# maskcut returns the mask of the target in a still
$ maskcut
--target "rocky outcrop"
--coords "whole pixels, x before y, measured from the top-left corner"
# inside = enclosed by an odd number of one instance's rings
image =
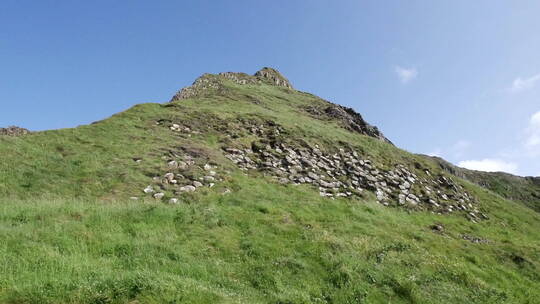
[[[15,126],[10,126],[6,128],[0,128],[0,136],[20,136],[25,135],[30,133],[30,131],[24,128],[22,128]]]
[[[392,144],[377,127],[371,125],[364,120],[362,116],[353,109],[332,103],[327,101],[324,106],[309,106],[303,109],[314,118],[325,120],[337,120],[341,126],[350,131],[373,137],[386,142]]]
[[[272,68],[266,67],[265,67],[257,72],[256,72],[254,76],[261,80],[265,82],[268,82],[273,85],[278,86],[287,87],[285,88],[293,89],[292,85],[290,83],[281,73],[276,70]]]
[[[378,129],[378,128],[367,123],[362,117],[362,116],[351,108],[345,107],[338,105],[333,105],[328,107],[325,111],[328,116],[341,120],[347,129],[366,135],[377,138],[384,141],[391,143]]]
[[[175,94],[171,100],[171,102],[191,98],[198,96],[202,93],[211,89],[218,89],[221,85],[216,75],[208,74],[204,74],[196,79],[194,83],[190,86],[183,88]]]
[[[195,97],[207,93],[211,90],[223,89],[223,80],[228,80],[240,85],[249,85],[266,84],[294,89],[293,88],[289,81],[280,73],[276,69],[266,67],[256,72],[253,76],[243,73],[231,72],[227,72],[216,74],[205,74],[195,80],[195,81],[191,86],[183,88],[175,94],[171,100],[171,102]]]

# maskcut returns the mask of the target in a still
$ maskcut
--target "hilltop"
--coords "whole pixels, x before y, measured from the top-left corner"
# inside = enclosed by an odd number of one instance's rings
[[[378,128],[369,124],[354,110],[295,89],[292,83],[276,69],[264,68],[252,75],[233,72],[201,75],[193,84],[178,91],[169,102],[140,104],[104,120],[77,128],[0,136],[0,192],[3,210],[0,219],[3,258],[0,270],[0,300],[4,302],[77,303],[167,302],[280,303],[533,303],[539,295],[540,227],[538,178],[523,178],[497,173],[481,173],[455,167],[441,159],[412,154],[398,148]]]

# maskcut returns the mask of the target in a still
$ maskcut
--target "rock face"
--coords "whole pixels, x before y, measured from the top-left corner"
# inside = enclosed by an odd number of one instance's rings
[[[26,129],[15,126],[10,126],[6,128],[0,128],[0,136],[4,135],[5,136],[19,136],[28,134],[30,131]]]
[[[228,80],[241,85],[253,85],[265,83],[267,84],[294,89],[290,83],[283,75],[273,68],[264,67],[252,76],[244,73],[228,72],[220,73],[216,75],[212,74],[204,74],[200,77],[196,79],[194,83],[190,86],[182,89],[173,96],[171,102],[194,97],[199,96],[212,89],[216,90],[223,89],[222,80]]]
[[[310,106],[305,108],[305,111],[312,116],[318,119],[327,120],[338,120],[342,127],[350,131],[373,137],[392,144],[377,127],[371,125],[364,120],[362,116],[353,109],[329,102],[323,107]]]
[[[257,72],[256,72],[254,76],[262,80],[263,81],[269,82],[274,85],[279,86],[285,87],[290,89],[294,89],[290,83],[281,73],[276,70],[272,68],[266,67],[265,67]]]

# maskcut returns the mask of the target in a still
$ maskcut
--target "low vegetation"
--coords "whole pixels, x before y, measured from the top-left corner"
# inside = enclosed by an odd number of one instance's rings
[[[191,203],[171,206],[154,202],[111,202],[66,200],[2,201],[0,205],[0,257],[0,301],[10,303],[198,303],[534,303],[539,295],[538,262],[540,258],[537,224],[540,217],[519,205],[511,205],[482,190],[478,193],[492,200],[492,219],[476,225],[460,216],[437,216],[422,212],[409,213],[403,210],[384,207],[374,202],[345,199],[328,200],[306,187],[284,186],[236,175],[229,187],[236,190],[227,196],[210,192],[194,196]]]

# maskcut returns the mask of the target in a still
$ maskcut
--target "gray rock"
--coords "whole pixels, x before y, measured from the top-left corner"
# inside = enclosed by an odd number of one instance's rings
[[[150,186],[148,186],[142,191],[145,193],[150,194],[148,193],[152,193],[154,192],[153,187],[149,185]]]
[[[170,182],[170,181],[174,180],[175,176],[174,173],[169,173],[171,172],[167,173],[164,176],[164,178]]]
[[[193,186],[198,187],[196,188],[201,187],[204,185],[201,183],[202,182],[197,181],[193,181]]]
[[[178,163],[177,161],[177,168],[183,170],[187,169],[188,165],[187,163],[183,161],[179,161]]]
[[[170,161],[167,163],[169,168],[172,169],[177,169],[178,167],[178,162],[174,160],[172,161]]]
[[[179,191],[184,192],[192,192],[196,190],[197,189],[193,186],[191,185],[187,185],[182,187],[181,188],[180,186]]]
[[[310,179],[315,180],[319,180],[320,177],[316,174],[312,172],[308,172],[308,174],[307,174]]]

